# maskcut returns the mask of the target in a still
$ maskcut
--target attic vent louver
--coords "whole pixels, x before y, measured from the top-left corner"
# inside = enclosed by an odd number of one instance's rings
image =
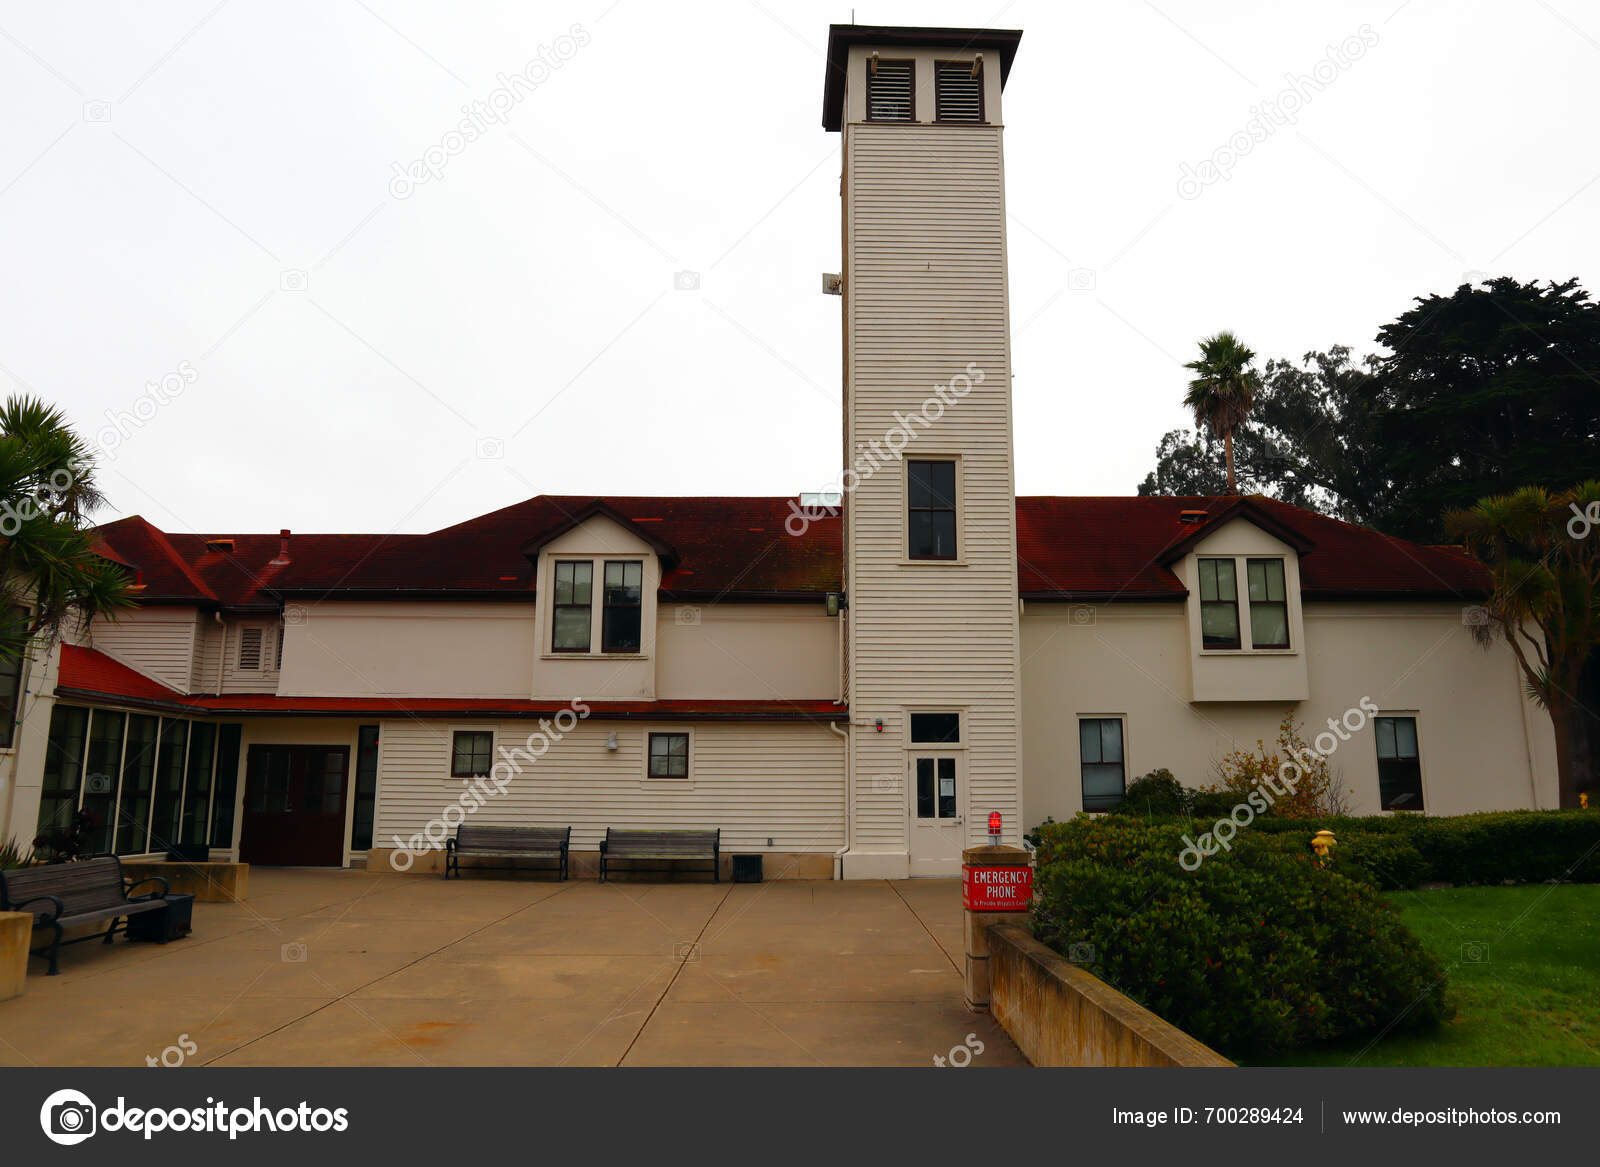
[[[944,61],[935,63],[936,118],[940,122],[980,123],[984,121],[981,62]]]
[[[869,69],[867,83],[867,117],[869,121],[913,121],[913,95],[914,63],[909,60],[875,60]]]
[[[241,630],[238,667],[242,671],[259,671],[261,667],[263,631],[260,627],[246,627]]]
[[[232,538],[215,538],[206,540],[205,545],[208,551],[230,552],[234,550],[235,543]]]
[[[1188,524],[1197,524],[1202,522],[1206,517],[1208,512],[1201,510],[1188,509],[1180,511],[1179,521]]]

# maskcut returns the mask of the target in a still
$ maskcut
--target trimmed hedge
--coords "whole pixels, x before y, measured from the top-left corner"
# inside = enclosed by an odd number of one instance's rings
[[[1067,956],[1092,954],[1089,970],[1192,1035],[1226,1053],[1241,1054],[1286,1049],[1373,1033],[1392,1025],[1398,1031],[1428,1029],[1452,1015],[1440,966],[1369,886],[1313,864],[1309,851],[1292,851],[1289,838],[1241,834],[1230,852],[1209,857],[1191,874],[1177,862],[1192,824],[1110,816],[1098,819],[1081,818],[1043,826],[1034,927],[1038,939]]]
[[[1492,812],[1459,816],[1402,815],[1301,820],[1259,818],[1245,830],[1307,838],[1321,828],[1333,831],[1338,840],[1335,863],[1341,867],[1347,859],[1380,873],[1380,886],[1406,889],[1428,880],[1461,885],[1543,881],[1600,882],[1600,810]]]
[[[1520,810],[1456,816],[1428,816],[1412,813],[1378,816],[1292,819],[1262,814],[1238,833],[1293,838],[1283,850],[1304,851],[1312,835],[1323,828],[1333,831],[1338,841],[1334,854],[1337,869],[1387,890],[1404,890],[1431,881],[1462,885],[1549,881],[1600,882],[1600,810]],[[1237,796],[1226,792],[1188,791],[1186,814],[1161,811],[1171,802],[1155,792],[1143,803],[1154,810],[1149,815],[1136,806],[1118,810],[1121,816],[1153,823],[1183,823],[1192,827],[1192,838],[1207,831],[1237,805]],[[1148,778],[1130,784],[1130,791]]]

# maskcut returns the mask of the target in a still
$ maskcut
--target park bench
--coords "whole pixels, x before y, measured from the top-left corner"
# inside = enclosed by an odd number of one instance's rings
[[[454,839],[447,839],[444,876],[448,879],[452,869],[460,879],[461,871],[460,858],[545,859],[557,862],[558,881],[567,879],[569,871],[569,847],[571,828],[485,826],[461,824]],[[503,869],[515,869],[515,864],[508,864]],[[475,864],[468,869],[482,869],[481,865]]]
[[[36,927],[49,926],[54,930],[51,944],[30,954],[48,958],[48,975],[58,975],[58,954],[65,928],[110,921],[103,940],[109,944],[118,930],[117,922],[142,913],[166,910],[167,881],[157,875],[132,881],[123,876],[120,858],[106,856],[82,861],[40,865],[0,871],[0,910],[28,912],[36,916]],[[161,885],[159,891],[134,896],[133,889],[148,883]],[[97,933],[67,942],[74,943],[99,938]]]
[[[608,827],[605,839],[600,843],[599,881],[606,881],[609,863],[618,860],[633,862],[643,860],[674,861],[710,861],[714,882],[720,882],[720,830],[639,830]],[[629,870],[664,871],[671,868],[629,868]]]

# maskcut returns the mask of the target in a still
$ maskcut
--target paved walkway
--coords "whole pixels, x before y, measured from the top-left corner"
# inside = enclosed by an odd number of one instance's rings
[[[841,1065],[930,1066],[973,1033],[983,1045],[972,1066],[1025,1064],[1018,1050],[988,1016],[970,1014],[961,1004],[961,897],[957,881],[610,884],[498,876],[455,880],[322,869],[255,869],[247,904],[195,906],[195,936],[169,945],[86,943],[62,950],[62,975],[49,979],[34,959],[25,995],[0,1005],[0,1065],[143,1065],[148,1057],[215,1065]]]

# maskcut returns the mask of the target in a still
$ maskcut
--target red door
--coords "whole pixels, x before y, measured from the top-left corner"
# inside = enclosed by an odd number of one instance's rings
[[[241,841],[241,861],[269,866],[341,866],[343,861],[348,748],[319,746],[252,746],[249,750]]]

